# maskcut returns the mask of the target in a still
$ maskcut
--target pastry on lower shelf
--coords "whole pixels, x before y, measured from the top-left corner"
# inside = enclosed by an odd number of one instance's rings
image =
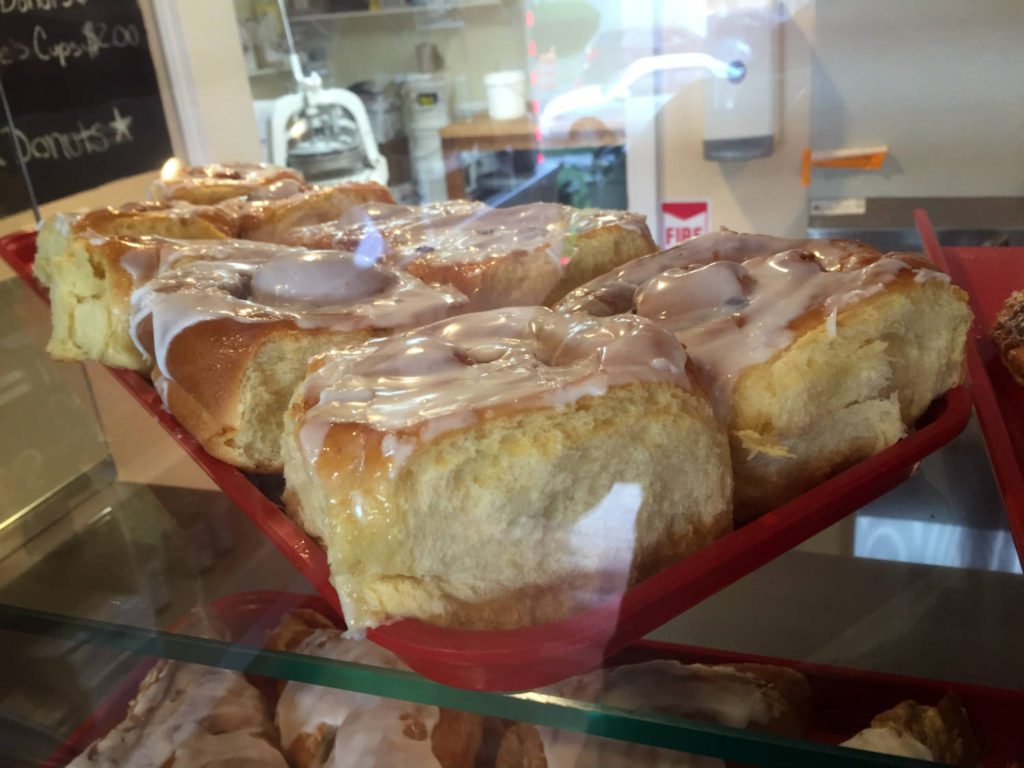
[[[356,343],[443,318],[457,311],[466,299],[450,289],[429,286],[411,276],[381,264],[363,263],[356,255],[334,251],[312,251],[251,242],[246,247],[216,252],[191,251],[176,255],[132,295],[132,332],[137,345],[154,360],[153,381],[169,410],[209,453],[231,464],[255,472],[281,471],[280,440],[283,412],[311,357],[340,344]]]
[[[299,187],[305,185],[305,180],[300,171],[267,163],[233,162],[193,166],[182,165],[178,160],[172,159],[166,163],[159,179],[152,184],[149,191],[151,199],[159,201],[181,200],[192,203],[212,205],[229,199],[256,194],[279,196],[285,190],[297,191]]]
[[[562,618],[615,594],[699,549],[731,530],[731,478],[726,437],[680,346],[671,335],[644,318],[569,318],[544,308],[512,308],[464,315],[373,343],[328,353],[315,361],[288,409],[283,444],[288,509],[310,533],[325,543],[332,576],[350,628],[357,630],[399,617],[415,617],[440,626],[493,629],[526,626]]]
[[[802,674],[789,668],[757,664],[719,665],[684,664],[673,660],[658,660],[597,670],[542,689],[540,693],[636,711],[699,720],[797,738],[805,732],[810,706],[810,688]],[[651,746],[519,723],[505,731],[497,755],[496,768],[592,768],[599,766],[622,768],[710,768],[724,765],[721,760]]]
[[[957,696],[950,691],[936,706],[923,705],[913,701],[905,701],[873,718],[871,726],[840,745],[846,747],[962,766],[973,766],[977,762],[978,750],[966,711]]]
[[[330,185],[305,185],[296,187],[282,183],[268,188],[261,188],[245,196],[221,202],[221,207],[239,217],[239,237],[272,242],[284,242],[286,231],[337,219],[353,207],[368,203],[394,203],[388,188],[376,182],[347,182]]]
[[[1003,363],[1018,384],[1024,387],[1024,291],[1015,291],[1006,300],[996,317],[990,331],[990,335]]]
[[[105,736],[94,743],[69,764],[69,768],[137,768],[141,766],[186,766],[190,768],[223,768],[241,764],[249,768],[287,768],[288,764],[276,745],[276,733],[261,695],[239,672],[200,665],[161,660],[147,674],[129,708],[126,717]]]
[[[333,247],[359,251],[396,265],[428,282],[452,285],[470,298],[475,309],[548,304],[562,297],[568,290],[626,262],[656,250],[643,216],[631,212],[573,208],[565,205],[538,203],[507,208],[492,208],[473,201],[454,201],[420,207],[378,204],[355,207],[338,220],[285,233],[283,242],[310,247]]]
[[[283,748],[293,768],[346,768],[353,765],[362,768],[474,768],[483,738],[483,718],[475,715],[339,689],[288,681],[283,688],[276,706],[276,720]],[[269,640],[268,647],[382,668],[407,670],[406,666],[390,652],[368,641],[348,639],[325,618],[315,611],[299,610],[286,616]]]
[[[238,219],[236,215],[218,207],[178,202],[134,202],[115,207],[102,208],[82,213],[57,214],[44,220],[40,225],[37,237],[34,274],[43,285],[50,286],[62,260],[71,259],[75,253],[88,259],[93,244],[107,236],[155,236],[178,239],[218,239],[234,237],[238,234]]]
[[[721,420],[728,425],[735,473],[737,522],[744,522],[796,496],[831,475],[897,442],[937,397],[963,380],[965,338],[971,317],[964,292],[926,262],[912,254],[882,254],[870,246],[852,241],[788,239],[724,231],[695,238],[673,248],[635,261],[572,292],[557,308],[600,316],[632,313],[652,319],[676,334],[699,369]]]

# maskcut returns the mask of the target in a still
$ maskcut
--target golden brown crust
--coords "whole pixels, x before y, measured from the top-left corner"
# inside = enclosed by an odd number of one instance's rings
[[[274,242],[287,242],[287,232],[293,228],[322,223],[337,218],[351,207],[372,202],[395,203],[388,188],[375,182],[350,182],[331,186],[314,186],[298,194],[281,199],[251,202],[240,217],[239,231],[242,238]]]
[[[548,764],[545,755],[543,743],[536,728],[532,725],[524,723],[516,723],[507,728],[504,733],[494,764],[495,768],[547,768]]]
[[[978,749],[965,709],[956,694],[951,691],[934,707],[907,700],[876,716],[872,721],[872,727],[891,727],[899,733],[906,733],[928,748],[937,762],[967,766],[975,765],[978,757]]]
[[[326,329],[300,329],[290,320],[254,323],[227,318],[219,318],[198,323],[182,330],[170,343],[167,354],[166,402],[170,411],[210,454],[233,465],[255,472],[280,472],[280,456],[272,449],[264,460],[254,457],[240,441],[247,437],[241,434],[248,427],[254,432],[263,433],[279,429],[280,412],[267,414],[268,423],[257,422],[259,415],[247,409],[247,398],[269,393],[269,380],[276,381],[285,401],[301,378],[310,348],[316,353],[334,345],[370,337],[367,332],[339,332]],[[293,348],[295,353],[281,355],[292,359],[279,361],[272,372],[272,362],[262,363],[260,357],[265,350]],[[152,355],[152,326],[140,324],[140,340]]]
[[[280,181],[289,180],[304,183],[304,178],[299,172],[289,168],[270,169],[259,178],[247,179],[240,173],[216,175],[212,176],[206,175],[190,176],[190,172],[201,171],[202,167],[184,168],[184,175],[161,187],[161,197],[168,200],[180,200],[195,204],[214,205],[229,199],[249,195],[258,190]]]
[[[184,209],[169,203],[150,201],[141,201],[114,207],[100,208],[76,218],[72,226],[75,232],[95,232],[102,235],[149,235],[180,239],[216,239],[237,237],[239,222],[230,212],[214,206],[192,205]]]
[[[336,625],[324,615],[312,609],[296,609],[284,615],[279,623],[270,634],[265,644],[268,649],[275,650],[291,651],[310,636],[315,631],[321,629],[337,629]]]
[[[1018,384],[1024,387],[1024,291],[1016,291],[1007,298],[992,324],[990,335],[1004,364]]]
[[[441,708],[439,712],[439,719],[430,735],[432,752],[443,768],[473,768],[484,738],[484,717],[475,713]]]

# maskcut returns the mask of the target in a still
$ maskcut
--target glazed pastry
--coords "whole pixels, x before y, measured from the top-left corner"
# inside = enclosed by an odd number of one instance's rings
[[[284,242],[309,247],[327,247],[351,250],[392,263],[428,282],[451,285],[470,298],[474,309],[548,304],[560,298],[570,289],[632,259],[652,252],[656,248],[642,216],[624,211],[582,210],[556,204],[538,203],[508,208],[491,208],[472,201],[455,201],[419,207],[375,204],[353,208],[337,221],[285,233]]]
[[[855,241],[797,240],[725,232],[697,237],[676,247],[635,261],[572,292],[557,308],[604,317],[627,312],[652,319],[676,334],[696,364],[721,420],[728,426],[736,484],[736,519],[742,523],[796,496],[831,475],[895,443],[920,418],[932,400],[962,381],[966,333],[971,317],[964,292],[926,262],[911,254],[884,254]]]
[[[1024,291],[1016,291],[1010,295],[997,315],[990,332],[991,337],[1003,363],[1018,384],[1024,387]]]
[[[239,672],[212,667],[161,660],[147,674],[129,708],[125,719],[71,762],[68,768],[159,768],[172,765],[193,768],[224,768],[243,764],[248,768],[287,768],[287,763],[276,745],[276,733],[259,692]]]
[[[362,768],[393,768],[400,766],[423,768],[473,768],[481,744],[483,718],[467,713],[442,710],[432,706],[382,698],[374,695],[289,681],[284,687],[276,707],[276,719],[284,752],[294,768],[346,768],[353,765]],[[388,651],[367,641],[348,639],[325,618],[313,611],[303,610],[287,615],[269,640],[268,647],[383,668],[408,670],[400,660]]]
[[[154,360],[153,381],[166,406],[209,453],[236,466],[257,472],[281,471],[280,440],[283,412],[311,357],[340,344],[356,343],[449,316],[466,301],[452,290],[428,286],[411,276],[380,264],[363,264],[355,255],[332,251],[309,251],[264,243],[252,243],[178,250],[163,260],[157,273],[132,294],[131,324],[134,342]]]
[[[268,188],[261,188],[248,195],[223,202],[220,206],[239,217],[239,233],[242,238],[282,243],[285,233],[295,228],[335,220],[351,208],[367,203],[394,203],[388,188],[375,182],[348,182],[331,185],[295,185],[290,182],[281,182]]]
[[[50,290],[52,331],[47,350],[54,358],[64,360],[95,360],[109,366],[129,368],[149,376],[154,362],[145,349],[138,347],[132,337],[130,320],[132,294],[156,274],[163,264],[182,264],[192,259],[225,260],[244,258],[246,254],[291,253],[291,249],[255,242],[230,239],[222,240],[175,240],[153,237],[107,237],[91,234],[82,238],[82,248],[77,242]]]
[[[137,202],[115,207],[102,208],[82,213],[58,214],[43,221],[40,225],[37,237],[37,251],[33,267],[36,278],[45,286],[51,286],[55,279],[64,279],[64,268],[71,270],[66,279],[75,280],[82,266],[91,256],[91,246],[97,236],[156,236],[178,239],[219,239],[237,236],[239,223],[236,214],[216,207],[178,202]]]
[[[283,444],[288,509],[310,533],[325,543],[332,576],[350,628],[357,630],[399,617],[415,617],[437,625],[488,629],[524,626],[562,618],[621,591],[717,539],[731,529],[731,479],[726,438],[680,346],[671,335],[643,318],[572,319],[543,308],[514,308],[465,315],[379,341],[328,353],[315,361],[288,409]]]
[[[671,660],[659,660],[595,671],[540,690],[544,694],[651,713],[709,721],[736,728],[747,728],[798,738],[805,732],[810,703],[810,690],[805,677],[793,669],[764,665],[687,665]],[[718,759],[540,726],[517,724],[503,735],[496,762],[496,768],[668,768],[723,766]]]
[[[159,179],[152,184],[149,191],[151,199],[159,201],[180,200],[192,203],[212,205],[233,198],[254,195],[261,196],[280,196],[284,190],[290,190],[292,194],[306,184],[301,173],[293,169],[265,163],[234,162],[185,167],[176,161],[169,161]]]
[[[950,691],[936,706],[921,705],[913,701],[905,701],[875,717],[870,726],[845,742],[841,746],[955,765],[972,766],[977,762],[978,750],[966,711],[957,696]]]

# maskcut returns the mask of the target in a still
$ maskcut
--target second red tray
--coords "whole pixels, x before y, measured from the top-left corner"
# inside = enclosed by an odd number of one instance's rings
[[[1019,768],[1024,757],[1024,733],[1018,725],[1024,721],[1024,692],[1014,691],[813,664],[665,643],[642,641],[627,647],[603,664],[608,667],[670,658],[686,664],[768,664],[795,668],[807,677],[812,697],[806,739],[836,745],[869,725],[873,716],[907,699],[934,706],[950,689],[958,695],[967,711],[979,750],[978,768]],[[328,606],[317,596],[275,592],[250,592],[227,596],[209,605],[235,641],[260,647],[284,614],[299,607],[325,611]],[[120,722],[152,662],[144,663],[75,731],[41,768],[61,768]]]
[[[974,321],[968,337],[967,356],[970,381],[979,421],[1002,498],[1020,562],[1024,566],[1024,388],[1015,381],[1003,364],[988,331],[1010,293],[1024,289],[1024,247],[940,247],[927,215],[922,211],[916,211],[915,218],[929,257],[968,293]]]
[[[564,620],[521,629],[498,631],[447,630],[407,619],[367,632],[372,640],[398,654],[415,672],[450,686],[487,691],[520,690],[536,688],[594,668],[622,648],[910,478],[918,461],[947,443],[964,429],[971,411],[970,395],[960,386],[936,401],[912,434],[890,448],[854,466],[613,599]],[[329,572],[324,551],[242,472],[208,455],[163,407],[158,395],[146,380],[132,371],[109,369],[136,398],[280,550],[340,614],[339,599],[329,580]],[[45,292],[32,277],[31,264],[34,257],[34,232],[22,232],[0,239],[0,255],[45,299]]]

